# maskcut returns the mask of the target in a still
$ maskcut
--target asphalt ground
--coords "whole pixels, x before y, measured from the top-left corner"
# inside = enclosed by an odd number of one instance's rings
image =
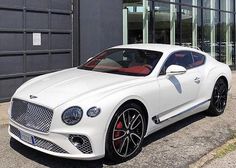
[[[126,162],[114,165],[103,159],[92,161],[83,161],[64,159],[48,155],[37,151],[23,145],[11,138],[9,136],[7,132],[7,125],[1,125],[0,128],[0,167],[8,168],[13,167],[41,168],[42,167],[55,167],[59,168],[72,167],[151,167],[160,168],[187,167],[194,162],[215,148],[221,145],[233,136],[236,132],[236,107],[235,109],[236,101],[236,82],[233,83],[233,87],[228,99],[228,103],[224,114],[217,117],[213,117],[207,116],[203,113],[197,114],[178,122],[151,135],[146,138],[141,152],[134,158]],[[236,81],[236,72],[233,76]]]

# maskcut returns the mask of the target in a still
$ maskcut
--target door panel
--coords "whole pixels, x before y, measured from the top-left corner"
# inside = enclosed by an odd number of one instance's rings
[[[200,84],[194,80],[197,78],[201,78],[198,72],[193,69],[192,70],[188,70],[185,74],[172,76],[167,76],[167,75],[159,77],[158,80],[160,88],[160,96],[159,105],[160,103],[159,112],[159,117],[160,121],[162,121],[174,116],[177,115],[182,112],[182,107],[186,105],[186,106],[197,98],[198,93]]]
[[[188,108],[188,104],[193,102],[198,96],[198,94],[200,86],[201,77],[199,72],[197,68],[194,68],[194,60],[191,52],[187,51],[179,51],[170,55],[167,60],[164,64],[162,70],[161,69],[161,74],[158,78],[159,85],[160,89],[159,94],[160,92],[160,98],[159,103],[160,105],[159,112],[158,116],[160,121],[163,121],[169,118],[177,115],[184,111]],[[171,65],[177,65],[182,66],[187,69],[186,73],[179,75],[166,75],[165,70]]]

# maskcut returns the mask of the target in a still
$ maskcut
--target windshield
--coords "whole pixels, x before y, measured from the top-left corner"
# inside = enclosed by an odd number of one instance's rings
[[[162,52],[144,50],[134,49],[108,49],[110,50],[106,50],[93,58],[84,64],[78,67],[80,69],[109,73],[138,76],[145,76],[151,73],[160,59],[162,55]]]

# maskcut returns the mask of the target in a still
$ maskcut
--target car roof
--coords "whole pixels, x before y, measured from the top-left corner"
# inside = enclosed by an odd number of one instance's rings
[[[121,45],[113,47],[111,48],[116,49],[117,47],[117,49],[121,48],[130,49],[139,49],[146,50],[157,51],[165,53],[170,53],[175,51],[184,50],[193,51],[197,52],[202,53],[201,51],[193,48],[176,45],[164,44],[154,44],[148,43],[150,44],[133,44]]]

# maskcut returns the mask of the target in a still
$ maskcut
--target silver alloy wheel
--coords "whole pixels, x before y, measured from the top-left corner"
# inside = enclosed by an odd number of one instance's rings
[[[112,137],[112,141],[113,147],[116,153],[120,156],[126,158],[130,156],[137,150],[140,145],[141,142],[144,135],[144,122],[143,117],[141,114],[141,112],[134,108],[130,108],[128,109],[127,109],[119,115],[115,123],[113,130]]]

